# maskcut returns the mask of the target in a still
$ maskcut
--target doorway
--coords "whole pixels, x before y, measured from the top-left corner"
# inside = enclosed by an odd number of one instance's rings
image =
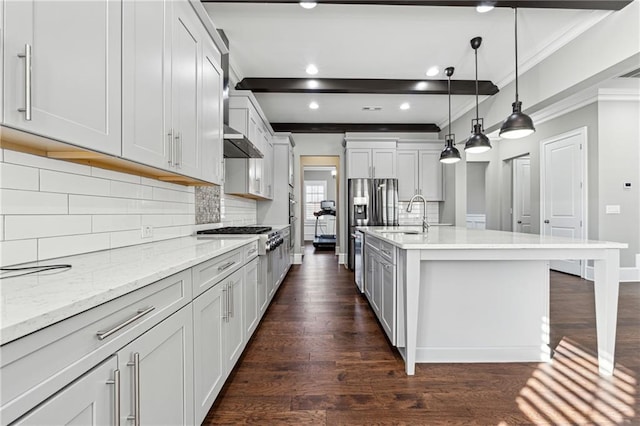
[[[489,162],[467,162],[467,207],[466,222],[467,228],[482,229],[486,229],[486,173]]]
[[[541,144],[541,222],[540,227],[542,235],[548,235],[582,239],[586,237],[586,164],[587,128],[583,127],[566,133],[543,140]],[[584,276],[585,261],[579,259],[566,261],[552,261],[550,265],[554,270],[580,276]]]
[[[512,159],[513,170],[512,183],[513,190],[512,199],[512,228],[514,232],[528,233],[532,233],[531,212],[531,177],[530,156],[527,155]]]

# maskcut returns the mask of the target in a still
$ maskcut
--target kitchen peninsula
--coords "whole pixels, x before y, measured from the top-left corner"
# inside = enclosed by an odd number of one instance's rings
[[[626,244],[611,242],[581,240],[540,235],[451,227],[431,227],[425,234],[419,228],[393,227],[361,227],[365,234],[364,255],[365,293],[392,343],[398,348],[405,360],[407,375],[414,375],[415,363],[442,362],[537,362],[550,360],[549,335],[549,261],[587,258],[594,261],[595,291],[599,372],[605,376],[613,373],[619,278],[619,252]]]

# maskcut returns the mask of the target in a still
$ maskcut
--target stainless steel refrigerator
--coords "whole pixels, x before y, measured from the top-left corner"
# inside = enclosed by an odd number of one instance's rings
[[[348,179],[348,223],[349,229],[348,265],[351,270],[355,269],[356,264],[355,253],[355,226],[398,226],[398,179]]]

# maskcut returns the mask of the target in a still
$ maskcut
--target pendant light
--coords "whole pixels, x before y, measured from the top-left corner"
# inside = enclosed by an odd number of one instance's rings
[[[525,137],[535,132],[535,130],[532,119],[521,111],[522,107],[522,102],[519,101],[518,86],[518,66],[517,47],[518,43],[517,38],[517,8],[514,8],[515,34],[515,101],[512,105],[512,113],[503,123],[500,130],[499,135],[504,138],[511,139],[515,139]]]
[[[441,153],[440,158],[440,162],[447,164],[452,164],[460,161],[461,157],[459,152],[455,146],[455,134],[450,133],[445,135],[445,147]],[[448,129],[451,133],[451,77],[454,72],[454,67],[448,67],[444,69],[448,79]]]
[[[465,151],[469,153],[482,153],[491,149],[491,145],[489,139],[483,132],[483,119],[479,118],[478,84],[478,64],[477,59],[478,49],[481,45],[482,39],[481,37],[475,37],[470,42],[471,46],[475,52],[475,67],[476,111],[476,118],[472,120],[472,134],[465,143]]]

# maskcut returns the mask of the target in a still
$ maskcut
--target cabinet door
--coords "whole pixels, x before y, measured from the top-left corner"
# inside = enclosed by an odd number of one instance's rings
[[[390,149],[372,149],[372,160],[373,172],[372,174],[374,178],[396,178],[396,148]]]
[[[228,310],[228,321],[224,324],[225,342],[225,363],[228,372],[233,368],[243,351],[245,342],[244,335],[243,302],[243,292],[244,278],[242,269],[234,273],[224,280],[223,284],[227,284]]]
[[[371,252],[367,246],[366,250],[365,263],[366,270],[365,275],[365,284],[364,282],[365,290],[365,294],[370,303],[373,305],[373,293],[375,277],[375,272],[376,258],[375,253]]]
[[[200,172],[200,135],[198,121],[198,111],[200,103],[199,77],[201,68],[202,50],[200,38],[200,24],[190,4],[185,0],[181,0],[173,3],[174,13],[172,25],[172,45],[171,64],[172,118],[174,133],[176,167],[180,173],[190,176],[198,176]]]
[[[25,417],[24,417],[13,425],[76,425],[80,426],[93,425],[115,425],[115,383],[111,382],[114,378],[114,373],[118,367],[117,358],[113,356],[100,365],[82,376],[76,381],[53,396],[37,407]]]
[[[395,325],[396,311],[395,312],[396,301],[395,266],[383,260],[381,262],[381,277],[382,297],[380,321],[388,337],[393,344],[395,344]]]
[[[272,144],[265,140],[265,149],[263,162],[264,170],[263,168],[264,188],[264,196],[269,199],[273,199],[273,183],[274,149]]]
[[[172,145],[171,101],[171,26],[172,2],[167,0],[150,2],[128,1],[123,2],[123,139],[122,143],[123,157],[152,166],[165,169],[170,167],[169,149]]]
[[[259,315],[261,318],[268,306],[268,300],[267,269],[267,263],[266,256],[259,257],[259,262],[258,271],[259,269],[257,288],[257,301],[259,309]]]
[[[122,378],[121,401],[121,424],[128,424],[127,417],[135,414],[135,398],[140,402],[139,422],[145,425],[166,425],[193,424],[194,417],[193,386],[193,341],[192,308],[189,304],[163,321],[118,352],[118,362]]]
[[[372,297],[372,302],[373,308],[379,320],[381,316],[382,294],[382,264],[378,255],[373,257],[373,274]]]
[[[421,193],[428,201],[443,201],[442,175],[442,164],[439,160],[440,152],[436,151],[424,151],[420,150],[420,156],[419,179],[420,183]]]
[[[116,156],[121,154],[121,2],[109,0],[83,1],[44,1],[25,0],[4,2],[4,85],[3,96],[5,125]],[[31,89],[30,121],[26,120],[26,113],[19,110],[26,107],[26,87]],[[31,61],[30,79],[25,79],[25,70],[27,58]],[[30,57],[20,57],[29,47],[31,51]]]
[[[223,94],[223,75],[222,70],[217,61],[217,52],[212,41],[207,40],[203,47],[202,92],[202,102],[200,126],[200,133],[202,145],[201,168],[201,176],[203,180],[218,184],[223,184],[222,166],[223,162]]]
[[[401,201],[409,201],[413,195],[418,194],[418,151],[414,150],[399,150],[397,153],[397,167],[398,189],[398,199]]]
[[[258,291],[258,258],[254,258],[251,262],[244,267],[244,312],[244,326],[245,334],[244,338],[245,342],[249,340],[257,327],[259,320]]]
[[[223,319],[226,315],[226,291],[223,292],[223,284],[217,284],[196,298],[193,302],[194,350],[194,362],[195,416],[196,424],[201,424],[226,380],[227,372],[224,357],[224,338]]]
[[[348,165],[347,178],[368,178],[373,177],[372,172],[372,153],[371,149],[349,149],[347,153],[348,161]]]

